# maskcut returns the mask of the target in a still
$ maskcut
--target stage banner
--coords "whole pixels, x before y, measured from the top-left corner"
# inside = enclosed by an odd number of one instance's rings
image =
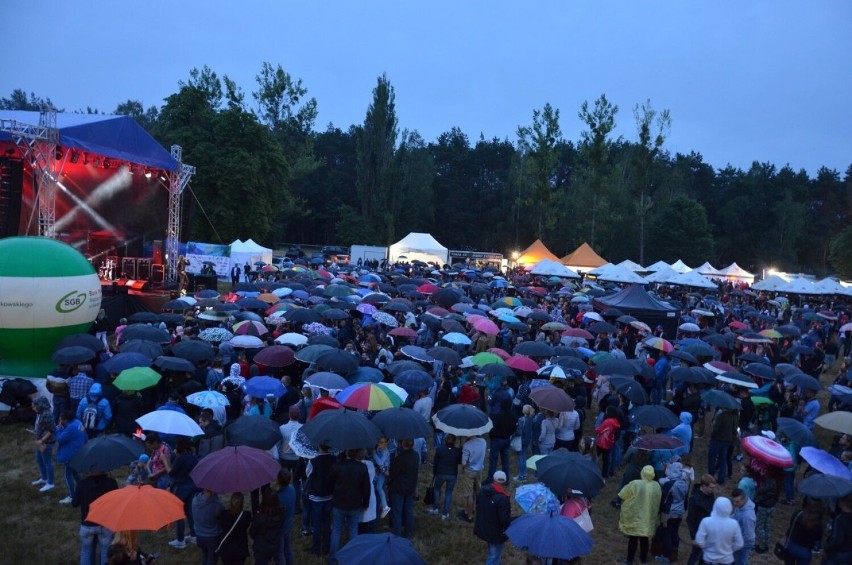
[[[226,278],[229,273],[230,249],[229,245],[194,242],[188,242],[187,249],[186,258],[188,262],[187,268],[187,272],[197,274],[209,274],[211,269],[218,277]]]

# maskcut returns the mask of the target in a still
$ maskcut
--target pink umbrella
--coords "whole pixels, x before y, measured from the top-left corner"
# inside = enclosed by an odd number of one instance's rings
[[[539,369],[539,365],[535,361],[528,357],[517,355],[519,356],[512,356],[505,360],[507,365],[512,368],[525,372],[534,372]]]
[[[589,340],[593,340],[594,336],[586,330],[581,328],[575,328],[569,327],[562,332],[562,336],[569,337],[576,337]]]
[[[512,356],[509,353],[504,350],[500,348],[492,347],[494,348],[489,348],[487,351],[496,355],[497,355],[505,361],[506,360]]]
[[[793,466],[793,461],[791,455],[784,446],[762,435],[746,436],[740,441],[743,448],[749,455],[766,463],[777,467],[786,468]]]
[[[417,332],[411,328],[403,327],[398,327],[391,330],[389,334],[396,337],[411,338],[417,338]]]
[[[478,320],[473,323],[473,327],[478,331],[485,334],[490,335],[496,335],[499,333],[499,329],[497,325],[493,322],[487,319],[481,319],[483,320]]]

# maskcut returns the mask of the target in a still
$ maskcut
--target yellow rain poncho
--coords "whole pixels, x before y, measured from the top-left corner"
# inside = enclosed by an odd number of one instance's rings
[[[647,465],[641,470],[641,479],[630,481],[617,495],[623,500],[619,522],[619,530],[629,536],[652,537],[655,531],[661,498],[661,487],[654,479],[655,475],[653,466]]]

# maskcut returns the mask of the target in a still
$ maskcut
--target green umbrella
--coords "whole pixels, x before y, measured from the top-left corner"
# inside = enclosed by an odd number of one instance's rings
[[[161,375],[153,369],[149,367],[133,367],[121,371],[113,383],[116,387],[124,391],[136,391],[145,389],[156,385],[161,380]]]
[[[501,364],[505,364],[502,358],[495,354],[487,352],[480,352],[473,356],[472,361],[477,367],[481,367],[485,365],[494,363]]]

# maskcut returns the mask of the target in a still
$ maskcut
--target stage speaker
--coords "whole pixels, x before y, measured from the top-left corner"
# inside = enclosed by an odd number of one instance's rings
[[[153,264],[158,265],[156,264],[163,265],[163,240],[153,240]]]
[[[137,279],[137,265],[136,258],[130,257],[126,257],[121,259],[121,271],[124,277],[130,279]]]
[[[154,264],[152,268],[151,278],[151,282],[156,285],[162,285],[164,282],[164,278],[165,270],[163,264]]]
[[[152,263],[151,259],[145,258],[139,258],[136,262],[136,275],[138,279],[145,280],[150,280],[151,276],[151,267]]]
[[[0,238],[18,235],[20,220],[23,184],[23,162],[19,159],[4,158],[0,158]]]
[[[137,280],[133,281],[131,286],[130,284],[130,289],[137,291],[144,291],[149,290],[150,286],[149,281],[145,280]]]

